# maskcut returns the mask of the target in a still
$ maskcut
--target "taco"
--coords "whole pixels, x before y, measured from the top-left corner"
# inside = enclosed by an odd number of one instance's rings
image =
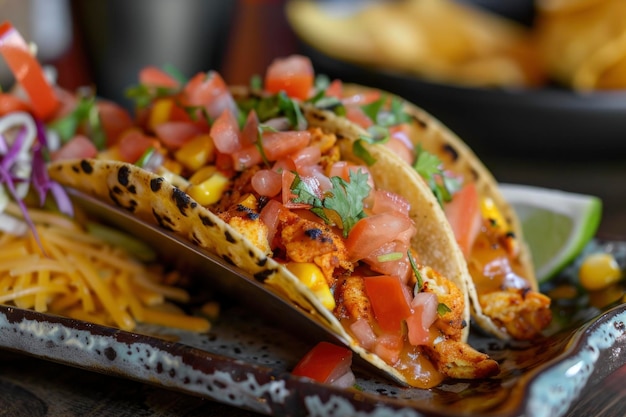
[[[368,167],[351,151],[361,132],[353,123],[325,111],[303,106],[303,100],[313,92],[313,69],[308,59],[295,55],[268,68],[263,89],[228,88],[218,73],[210,71],[180,83],[154,68],[140,75],[141,86],[132,93],[142,98],[144,105],[138,112],[137,125],[117,138],[95,158],[57,160],[49,165],[50,178],[127,210],[143,220],[161,226],[232,263],[331,330],[361,357],[376,366],[401,384],[423,388],[433,387],[448,378],[485,378],[499,373],[499,364],[467,343],[470,319],[465,264],[441,208],[427,186],[420,185],[409,197],[399,196],[411,171],[387,148],[364,144],[364,149],[377,160]],[[134,142],[149,143],[138,161],[123,161],[125,142],[131,135]],[[311,77],[288,82],[276,74],[287,65],[304,66]],[[186,138],[174,135],[175,128],[190,132]]]
[[[474,152],[456,135],[424,110],[394,95],[373,88],[336,82],[328,91],[343,102],[342,115],[363,130],[362,138],[367,138],[366,131],[384,130],[378,141],[398,155],[406,168],[410,167],[413,172],[404,179],[405,188],[399,194],[406,196],[420,191],[427,185],[442,206],[466,261],[471,278],[467,287],[472,309],[472,315],[480,326],[498,337],[526,340],[538,337],[551,321],[550,299],[539,291],[529,248],[525,244],[520,223],[515,212],[500,193],[496,180]]]

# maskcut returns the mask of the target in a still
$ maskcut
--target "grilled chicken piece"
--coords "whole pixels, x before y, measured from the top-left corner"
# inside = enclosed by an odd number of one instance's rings
[[[346,318],[355,321],[359,319],[364,319],[369,321],[373,320],[371,304],[365,292],[363,277],[359,276],[352,276],[348,277],[343,277],[338,279],[334,289],[334,293],[336,302],[336,307],[334,313],[337,318]]]
[[[348,259],[347,251],[342,239],[328,226],[314,221],[305,219],[290,211],[284,210],[280,212],[278,232],[280,236],[280,242],[286,253],[288,259],[295,262],[314,262],[322,271],[330,287],[334,284],[336,276],[353,270],[353,265]]]
[[[437,366],[439,371],[443,374],[451,378],[460,379],[478,379],[491,377],[498,374],[499,370],[499,366],[497,362],[489,358],[489,356],[476,350],[466,343],[454,340],[448,339],[434,345],[425,347],[426,353]]]
[[[460,288],[450,281],[429,267],[420,267],[420,274],[424,282],[423,291],[437,294],[438,302],[447,306],[449,311],[439,316],[433,325],[439,332],[439,336],[434,338],[434,345],[425,345],[422,350],[434,362],[441,373],[451,378],[468,379],[484,378],[496,375],[499,371],[499,365],[487,355],[476,350],[468,344],[462,341],[462,329],[468,325],[464,319],[464,299]]]
[[[251,194],[247,194],[235,204],[231,206],[228,210],[219,214],[220,217],[232,227],[240,233],[250,242],[269,256],[272,252],[268,240],[268,229],[265,223],[260,220],[258,204],[257,198]]]
[[[480,296],[480,302],[484,313],[493,319],[496,323],[505,328],[507,332],[514,338],[520,340],[530,340],[539,336],[541,332],[551,321],[550,299],[547,296],[531,290],[510,288],[506,290],[497,291],[486,294]]]

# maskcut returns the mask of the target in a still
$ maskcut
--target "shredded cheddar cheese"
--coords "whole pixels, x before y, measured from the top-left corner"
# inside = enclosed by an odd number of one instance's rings
[[[162,268],[145,265],[132,257],[122,249],[114,246],[88,233],[77,223],[63,216],[35,209],[29,209],[42,245],[38,244],[30,231],[22,236],[0,231],[0,303],[43,312],[47,312],[105,325],[114,326],[124,330],[134,330],[138,322],[155,324],[200,332],[209,331],[210,323],[206,318],[187,315],[169,301],[185,302],[189,300],[189,294],[183,289],[169,284],[179,279],[165,273]],[[10,208],[6,210],[17,217],[19,211]]]

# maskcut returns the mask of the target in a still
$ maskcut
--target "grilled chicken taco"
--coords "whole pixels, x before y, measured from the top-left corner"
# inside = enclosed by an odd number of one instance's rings
[[[142,219],[168,229],[237,266],[301,308],[344,340],[355,352],[403,384],[427,389],[448,378],[484,378],[499,373],[499,364],[467,343],[470,319],[465,261],[433,192],[420,183],[410,195],[401,196],[412,170],[389,149],[364,143],[360,148],[377,161],[367,166],[353,150],[362,130],[346,119],[302,104],[315,95],[313,68],[307,58],[293,56],[270,65],[261,89],[228,88],[217,72],[200,73],[184,83],[153,67],[140,73],[140,86],[131,92],[140,99],[136,125],[109,139],[107,148],[88,158],[82,157],[56,160],[49,165],[50,178],[126,209]]]
[[[426,184],[443,207],[456,239],[466,260],[471,278],[467,288],[472,307],[472,315],[480,326],[499,337],[525,340],[538,337],[551,320],[550,299],[539,292],[529,249],[524,241],[520,224],[514,211],[500,193],[496,180],[471,149],[457,136],[424,110],[396,96],[371,88],[334,81],[327,93],[339,99],[343,106],[342,114],[365,132],[379,132],[377,140],[380,145],[395,152],[413,172],[405,178],[405,188],[399,192],[405,196],[421,191]],[[362,142],[368,135],[362,133]]]

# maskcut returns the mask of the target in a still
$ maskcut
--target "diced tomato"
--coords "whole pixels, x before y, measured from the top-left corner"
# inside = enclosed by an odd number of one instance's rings
[[[347,119],[365,129],[366,129],[374,125],[374,121],[366,114],[360,106],[346,106],[346,117]]]
[[[273,165],[272,166],[272,170],[281,173],[286,170],[289,171],[294,171],[296,170],[295,165],[291,159],[289,158],[280,158],[279,160],[275,161]]]
[[[385,244],[396,240],[399,235],[413,227],[412,221],[408,217],[393,213],[386,212],[366,217],[359,220],[351,230],[346,241],[346,246],[350,259],[354,261],[366,258],[372,254],[376,249]]]
[[[144,85],[153,87],[157,87],[173,89],[178,89],[180,86],[179,82],[173,77],[164,71],[157,67],[153,66],[146,66],[140,70],[139,75],[139,82]]]
[[[117,145],[119,155],[122,161],[134,163],[141,157],[148,148],[158,146],[158,141],[154,138],[148,136],[136,128],[134,129],[128,129],[119,137]]]
[[[331,180],[325,175],[324,170],[320,165],[310,165],[306,166],[300,167],[297,171],[305,182],[309,182],[313,190],[318,190],[321,197],[324,192],[331,190],[333,186]]]
[[[394,241],[392,242],[388,242],[372,252],[369,256],[363,259],[364,262],[369,265],[372,270],[381,274],[399,277],[403,282],[407,282],[411,271],[411,267],[406,254],[410,245],[404,242]],[[385,258],[385,256],[394,255],[398,254],[402,255],[397,259],[390,260]]]
[[[272,170],[266,169],[261,169],[254,174],[251,180],[251,184],[254,190],[259,194],[263,196],[273,197],[280,193],[282,186],[282,175]]]
[[[387,363],[393,365],[399,361],[403,345],[403,341],[400,334],[385,334],[377,338],[376,342],[373,348],[373,352]]]
[[[348,96],[343,96],[342,102],[345,106],[349,106],[358,105],[360,106],[369,104],[375,102],[381,98],[381,91],[376,89],[369,89],[371,90],[362,91],[356,94]]]
[[[319,382],[331,384],[346,374],[351,373],[352,357],[352,351],[346,348],[327,342],[319,342],[316,346],[307,353],[298,363],[292,371],[292,375],[307,377]]]
[[[380,276],[373,276],[364,278],[365,291],[370,301],[377,322],[384,333],[399,334],[402,328],[402,321],[412,314],[407,297],[407,289],[405,285],[398,277],[382,275]]]
[[[6,21],[0,25],[0,51],[16,80],[24,89],[29,97],[34,114],[43,120],[47,120],[55,113],[59,106],[59,101],[55,94],[55,90],[47,80],[41,66],[35,57],[30,52],[28,45],[19,32],[14,28],[10,22]]]
[[[471,182],[465,185],[453,196],[452,201],[447,203],[444,207],[445,213],[454,233],[456,239],[463,253],[467,257],[470,253],[472,247],[481,227],[481,215],[479,198],[475,183]]]
[[[0,93],[0,117],[10,113],[21,111],[30,112],[31,110],[30,105],[21,99],[16,96],[12,94],[6,93]]]
[[[281,177],[282,187],[282,201],[284,206],[290,209],[310,208],[310,205],[302,203],[294,203],[293,200],[297,197],[291,190],[291,186],[295,180],[296,176],[294,172],[286,170],[280,170]]]
[[[416,295],[411,303],[411,307],[414,312],[406,319],[408,334],[408,339],[410,344],[415,346],[428,344],[430,340],[430,328],[437,318],[438,299],[434,293],[425,292],[421,292]]]
[[[51,160],[56,161],[58,160],[80,158],[78,159],[89,158],[93,158],[97,155],[98,151],[94,144],[85,135],[77,135],[56,151],[51,153]]]
[[[261,209],[260,216],[261,221],[267,226],[268,232],[268,241],[273,248],[272,243],[277,230],[278,223],[279,219],[280,211],[285,210],[284,206],[278,201],[273,199],[268,201],[266,205]]]
[[[391,211],[396,212],[405,216],[409,216],[410,204],[407,199],[400,195],[386,190],[382,190],[378,189],[373,192],[373,201],[372,212],[375,214]]]
[[[271,161],[275,161],[282,157],[289,155],[305,147],[310,143],[311,137],[310,132],[306,131],[276,131],[269,131],[262,134],[262,146],[267,159]]]
[[[271,93],[276,93],[283,91],[290,97],[303,100],[309,97],[313,87],[314,81],[314,71],[313,66],[309,58],[301,55],[292,55],[285,58],[278,58],[273,61],[267,69],[265,77],[265,90]]]
[[[262,156],[257,146],[253,144],[244,147],[236,151],[231,154],[234,169],[237,171],[242,171],[248,168],[259,164],[263,161]]]
[[[350,325],[350,329],[356,338],[360,346],[366,349],[371,349],[374,345],[376,341],[376,336],[370,324],[365,318],[360,318]]]
[[[193,106],[203,106],[211,119],[215,119],[219,117],[225,109],[229,109],[234,115],[237,114],[237,106],[224,80],[218,72],[214,71],[210,71],[207,73],[198,73],[188,81],[184,88],[182,100],[188,105]]]
[[[155,127],[155,134],[167,149],[174,150],[178,149],[195,137],[202,133],[202,130],[192,123],[184,122],[164,122]]]
[[[296,169],[300,174],[305,167],[309,167],[316,166],[321,159],[321,149],[317,146],[307,146],[300,149],[289,156],[294,162]]]
[[[241,141],[244,146],[249,145],[256,143],[258,139],[259,129],[259,120],[255,110],[249,112],[241,134]]]
[[[329,97],[333,97],[339,99],[341,99],[343,94],[343,84],[341,80],[339,79],[334,79],[329,85],[325,92],[325,95]]]
[[[113,102],[106,100],[99,100],[97,104],[100,121],[107,138],[107,147],[114,145],[117,141],[121,133],[128,129],[133,127],[134,123],[130,115],[127,110]]]
[[[412,144],[407,143],[404,132],[395,132],[397,133],[392,133],[389,139],[385,144],[386,147],[391,150],[399,157],[405,162],[409,164],[413,164],[415,158]]]
[[[224,154],[231,154],[242,148],[241,135],[236,117],[234,115],[229,109],[225,109],[222,113],[214,122],[211,128],[210,133],[217,149]]]

